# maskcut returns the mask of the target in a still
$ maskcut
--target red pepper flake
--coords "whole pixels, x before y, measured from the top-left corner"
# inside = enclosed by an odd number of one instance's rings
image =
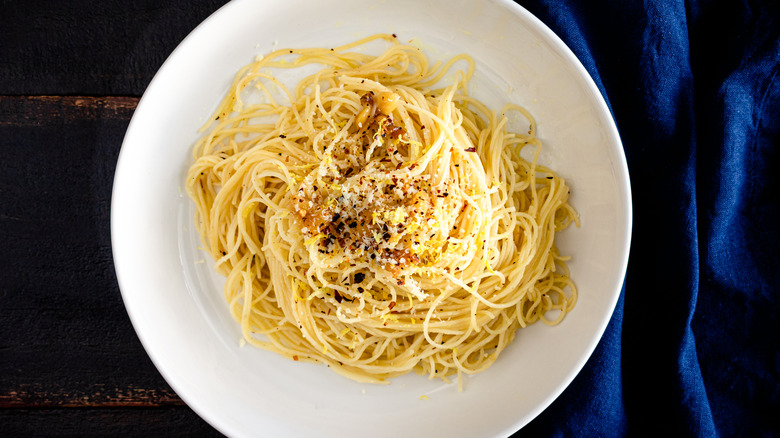
[[[292,357],[294,361],[298,361],[299,359],[300,358],[296,355],[293,355]]]
[[[465,152],[476,152],[476,148],[472,146],[473,147],[470,147],[466,149],[465,148]]]
[[[391,301],[388,306],[388,309],[393,309],[395,307],[396,303],[395,301]]]

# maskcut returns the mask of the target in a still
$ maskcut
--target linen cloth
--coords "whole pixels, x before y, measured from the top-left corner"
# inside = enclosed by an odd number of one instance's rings
[[[623,291],[607,330],[589,361],[566,392],[516,436],[641,436],[661,433],[665,436],[775,436],[780,429],[778,290],[780,286],[780,191],[780,74],[780,1],[519,1],[558,34],[587,68],[612,111],[622,138],[631,178],[634,220],[631,254]]]

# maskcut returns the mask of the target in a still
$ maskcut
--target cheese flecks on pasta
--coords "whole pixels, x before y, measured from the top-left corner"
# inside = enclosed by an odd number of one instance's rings
[[[532,116],[523,108],[509,103],[499,112],[492,111],[467,93],[475,62],[465,54],[431,65],[420,49],[399,43],[392,35],[376,35],[342,47],[275,51],[240,70],[194,151],[195,160],[187,176],[187,190],[197,207],[195,220],[204,245],[214,258],[217,271],[226,277],[225,298],[247,342],[297,360],[324,363],[341,374],[358,381],[378,383],[413,370],[446,380],[449,376],[476,373],[489,367],[514,337],[516,330],[538,321],[556,325],[576,304],[576,289],[554,241],[556,233],[579,219],[568,202],[569,188],[561,177],[537,162],[541,147]],[[290,90],[272,73],[281,69],[297,69],[311,64],[322,66]],[[529,122],[527,132],[508,132],[508,112],[517,112]],[[360,53],[356,47],[383,40],[387,49],[379,56]],[[261,103],[249,103],[248,92],[260,93]]]

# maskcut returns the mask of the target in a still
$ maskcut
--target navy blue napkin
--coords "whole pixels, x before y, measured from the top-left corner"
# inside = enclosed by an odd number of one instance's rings
[[[517,436],[634,436],[660,432],[667,436],[775,436],[780,428],[780,324],[778,320],[778,291],[780,287],[780,135],[780,1],[576,1],[525,1],[519,2],[558,34],[586,67],[611,108],[623,141],[632,183],[634,218],[632,248],[623,291],[610,323],[593,356],[568,390]]]

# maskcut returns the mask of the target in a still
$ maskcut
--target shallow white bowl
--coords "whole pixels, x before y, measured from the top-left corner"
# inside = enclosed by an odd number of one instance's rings
[[[208,422],[228,436],[382,436],[393,437],[508,436],[534,418],[558,396],[579,372],[599,341],[619,295],[627,263],[631,225],[631,199],[626,162],[611,114],[586,71],[563,43],[537,19],[511,1],[340,0],[336,1],[242,0],[226,5],[193,31],[164,64],[141,99],[125,137],[115,175],[111,220],[115,267],[126,308],[141,341],[160,372],[183,400]],[[396,33],[401,41],[411,40],[435,60],[466,52],[478,63],[471,93],[497,109],[506,100],[526,106],[536,118],[545,149],[541,161],[565,177],[572,187],[571,202],[581,215],[582,225],[559,234],[558,244],[563,254],[571,254],[571,274],[579,289],[579,303],[559,326],[535,325],[519,331],[515,341],[489,370],[465,380],[465,391],[412,374],[382,386],[354,383],[322,366],[292,362],[271,353],[239,344],[240,331],[222,298],[221,279],[214,274],[192,226],[193,206],[182,189],[197,131],[220,100],[237,70],[256,56],[282,47],[333,47],[377,32]]]

